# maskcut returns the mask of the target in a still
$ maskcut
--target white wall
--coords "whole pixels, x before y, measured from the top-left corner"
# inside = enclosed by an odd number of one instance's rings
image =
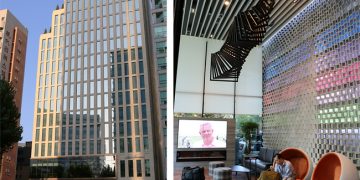
[[[208,41],[205,80],[205,88],[204,113],[233,113],[234,105],[234,82],[228,82],[210,81],[210,73],[211,53],[217,52],[223,44],[223,41],[200,38],[188,36],[181,36],[179,54],[179,59],[178,64],[175,100],[174,109],[174,113],[202,113],[202,105],[204,81],[205,51],[206,53],[206,41]],[[239,80],[236,84],[236,114],[248,114],[261,115],[262,111],[262,56],[261,47],[259,46],[253,48],[246,60],[240,74]]]

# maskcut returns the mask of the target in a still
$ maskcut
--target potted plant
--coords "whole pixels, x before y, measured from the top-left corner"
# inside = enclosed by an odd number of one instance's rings
[[[241,123],[240,121],[240,126],[241,130],[244,135],[244,137],[248,145],[247,145],[245,150],[245,154],[249,154],[251,151],[251,133],[252,131],[257,129],[259,125],[255,122],[251,121],[242,121]]]

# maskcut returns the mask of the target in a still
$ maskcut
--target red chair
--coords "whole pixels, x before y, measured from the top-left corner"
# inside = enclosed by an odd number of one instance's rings
[[[302,179],[300,180],[306,179],[310,179],[312,168],[311,160],[307,154],[302,150],[297,148],[290,147],[283,150],[280,153],[284,158],[285,159],[291,162],[297,175],[296,178],[297,179]]]
[[[351,160],[345,156],[341,154],[334,152],[329,152],[331,153],[327,153],[321,157],[314,170],[314,172],[312,176],[312,180],[325,180],[323,179],[330,180],[358,180],[359,178],[357,170],[355,166]]]

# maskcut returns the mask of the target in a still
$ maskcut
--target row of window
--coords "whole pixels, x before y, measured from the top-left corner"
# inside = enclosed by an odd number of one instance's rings
[[[107,79],[95,81],[95,77],[94,68],[90,68],[90,82],[86,83],[87,79],[87,68],[83,71],[77,71],[76,81],[81,83],[81,76],[85,82],[79,84],[74,84],[75,80],[75,72],[71,70],[70,77],[70,85],[64,84],[64,97],[78,95],[78,96],[82,93],[87,94],[89,88],[89,94],[100,93],[102,89],[104,93],[107,93],[109,88],[115,91],[115,81],[111,79],[111,87],[108,86],[108,81]],[[62,90],[62,86],[52,86],[63,81],[61,79],[61,74],[60,72],[56,78],[56,73],[52,73],[51,76],[48,74],[39,76],[38,100],[51,98],[49,99],[55,98],[61,96]],[[145,87],[144,75],[136,76],[137,75],[130,77],[118,78],[118,90],[122,90],[123,84],[123,78],[125,90],[141,88]],[[161,83],[166,83],[166,74],[164,74],[159,77]],[[143,65],[141,60],[139,63],[140,73],[143,73]],[[97,77],[101,78],[101,69],[97,67]],[[70,73],[65,72],[65,83],[69,82],[68,81],[68,74]],[[135,61],[132,66],[132,72],[136,71]],[[111,69],[111,76],[114,76],[114,68],[112,64]],[[117,73],[121,73],[121,66],[117,66]],[[125,68],[125,74],[129,74],[128,68]],[[107,78],[107,72],[104,73],[105,78]],[[68,95],[68,89],[69,88],[70,92]],[[132,86],[130,86],[130,82],[132,82]],[[97,91],[94,91],[96,87]]]
[[[76,43],[76,39],[78,44],[91,42],[98,41],[103,41],[109,39],[114,39],[115,37],[120,38],[121,29],[119,25],[115,27],[110,26],[112,27],[107,28],[106,26],[97,26],[97,30],[95,27],[94,29],[94,24],[92,21],[90,24],[90,30],[88,30],[88,26],[84,26],[84,30],[82,33],[82,25],[84,25],[80,23],[76,26],[74,22],[72,25],[72,34],[67,33],[66,46],[70,45],[70,44],[74,45]],[[130,36],[141,35],[141,25],[139,22],[135,24],[131,23],[127,25],[126,24],[122,26],[122,33],[124,37]],[[67,29],[71,28],[68,24]],[[72,35],[71,39],[71,43],[70,42],[70,36]],[[78,27],[77,31],[76,31],[75,27]],[[87,24],[87,21],[83,22]],[[120,46],[117,47],[120,48]],[[62,43],[64,42],[59,42]]]
[[[116,118],[119,118],[119,121],[135,119],[146,119],[147,117],[146,106],[145,104],[139,105],[134,104],[133,107],[129,106],[125,106],[127,107],[125,108],[121,106],[118,107],[118,111],[114,110],[117,108],[113,107],[112,110],[111,115],[109,115],[109,109],[105,106],[96,106],[99,107],[105,107],[104,110],[104,114],[102,117],[101,109],[97,109],[97,113],[95,116],[94,112],[94,108],[93,108],[89,110],[90,114],[88,119],[86,115],[87,111],[83,109],[82,114],[80,108],[84,108],[82,106],[77,109],[77,108],[72,109],[68,109],[64,107],[69,113],[73,113],[72,110],[76,110],[80,111],[78,113],[84,115],[82,119],[84,123],[88,122],[93,123],[94,119],[98,121],[96,122],[100,122],[100,120],[104,120],[104,122],[108,122],[110,120],[115,121]],[[71,104],[73,104],[73,106],[77,106],[81,101],[82,99],[75,101],[72,98]],[[72,115],[70,115],[69,124],[72,124]],[[78,120],[76,123],[78,124]]]
[[[72,113],[68,117],[68,124],[73,124],[73,118],[76,124],[80,124],[80,120],[84,124],[89,123],[100,122],[102,121],[107,122],[110,120],[115,121],[116,118],[119,118],[119,121],[134,119],[139,119],[141,114],[141,119],[147,119],[146,104],[136,105],[136,102],[138,102],[137,96],[137,92],[135,91],[133,100],[135,104],[131,108],[131,106],[122,107],[123,98],[122,96],[122,92],[118,92],[118,108],[113,107],[109,116],[109,109],[106,104],[106,106],[95,106],[98,107],[105,107],[102,114],[102,109],[97,109],[96,114],[95,113],[94,106],[90,107],[89,114],[89,118],[87,115],[88,111],[84,110],[81,111],[80,108],[86,108],[87,101],[87,97],[74,99],[72,98],[68,99],[64,99],[64,110]],[[43,127],[47,126],[59,125],[60,119],[60,113],[52,114],[50,113],[54,112],[60,112],[60,99],[57,100],[44,101],[44,103],[41,101],[38,102],[38,108],[37,112],[42,114],[42,119],[40,114],[36,114],[36,127],[40,127],[42,123]],[[141,92],[141,102],[145,104],[145,93],[143,89]],[[72,110],[78,110],[78,114],[73,117]],[[113,92],[113,99],[112,101],[114,107],[115,105],[115,95]],[[127,98],[126,99],[130,98],[130,93],[125,93]],[[90,96],[90,102],[94,101],[93,96]],[[63,121],[63,125],[65,125],[67,120]],[[69,108],[68,110],[67,103],[69,100]],[[56,106],[56,111],[55,111],[54,106]],[[102,98],[99,95],[98,98]],[[47,114],[47,113],[49,113],[49,118]],[[63,118],[67,118],[64,115]],[[82,106],[79,104],[82,103]],[[95,104],[94,102],[91,104]],[[50,102],[50,109],[49,107]]]
[[[36,126],[37,128],[41,126],[42,124],[42,127],[51,126],[56,125],[57,127],[60,123],[60,114],[58,113],[54,114],[49,114],[49,117],[47,114],[43,114],[43,115],[42,119],[40,114],[36,115]]]
[[[128,177],[134,177],[134,170],[136,169],[136,177],[140,177],[144,176],[142,174],[141,160],[127,160],[120,160],[120,177],[126,177],[126,167],[128,167]],[[146,177],[150,177],[150,160],[146,159],[145,160],[145,175]],[[136,161],[136,168],[135,166],[135,161]],[[127,161],[127,165],[126,163]]]
[[[52,48],[54,49],[58,47],[62,47],[64,44],[64,40],[63,36],[60,36],[59,39],[57,36],[53,36],[55,37],[44,39],[42,39],[41,42],[42,42],[41,47],[42,52],[41,53],[41,60],[44,60],[44,50],[47,49],[47,60],[49,60],[51,58],[50,53],[50,49]],[[53,55],[52,59],[54,60],[56,57],[56,51]],[[60,56],[62,54],[59,54],[59,58]],[[57,29],[56,26],[55,29]],[[62,35],[62,33],[60,34]]]
[[[43,49],[40,53],[40,60],[41,62],[53,60],[54,61],[56,60],[56,56],[59,60],[62,59],[63,55],[63,51],[61,50],[64,50],[60,47],[52,50],[47,50],[46,53],[46,60],[45,57],[45,52]],[[63,68],[61,67],[59,66],[59,68]],[[55,69],[52,70],[55,71]]]
[[[115,118],[119,118],[120,122],[126,119],[139,119],[141,114],[142,119],[147,119],[146,104],[138,105],[134,104],[132,108],[131,106],[122,107],[123,98],[122,96],[122,92],[118,92],[118,111],[114,110],[117,108],[113,107],[110,117],[109,115],[109,110],[106,105],[104,106],[95,106],[98,107],[104,107],[104,116],[100,116],[102,114],[101,109],[97,109],[97,113],[95,117],[94,105],[90,105],[89,116],[88,118],[86,110],[79,111],[82,107],[83,108],[86,108],[87,101],[87,97],[81,98],[77,98],[64,99],[64,110],[66,111],[73,112],[70,110],[78,110],[79,112],[76,117],[76,124],[81,123],[77,116],[80,116],[80,114],[83,114],[82,118],[83,124],[88,122],[93,123],[96,118],[99,123],[101,118],[103,117],[104,122],[108,122],[110,120],[115,121]],[[52,126],[55,119],[56,125],[59,125],[59,113],[52,115],[51,112],[60,112],[60,99],[56,100],[51,100],[49,101],[45,100],[44,102],[40,101],[38,103],[37,113],[41,113],[43,114],[43,118],[38,114],[36,120],[36,127],[40,127],[41,121],[44,127],[47,125]],[[141,94],[141,102],[145,104],[145,96],[142,95],[145,93],[142,89]],[[133,98],[134,103],[138,102],[136,91]],[[69,115],[69,124],[72,124],[73,117]],[[126,99],[130,99],[130,93],[126,93]],[[94,101],[94,96],[90,96],[90,102]],[[115,106],[115,94],[113,93],[114,97],[112,101]],[[67,105],[67,101],[71,102],[68,109]],[[49,116],[49,122],[48,117],[46,113],[50,113]],[[99,95],[98,98],[102,98]],[[54,110],[56,106],[56,111]],[[82,103],[82,106],[79,104]]]
[[[95,140],[89,139],[91,140],[61,142],[61,148],[58,147],[60,142],[48,143],[35,143],[34,153],[34,157],[57,156],[61,154],[62,156],[69,155],[75,155],[98,154],[105,154],[122,153],[145,152],[149,152],[149,140],[147,136],[141,137],[137,137],[119,138],[119,140],[115,139],[101,139]]]
[[[42,134],[41,139],[41,141],[51,141],[53,140],[53,128],[49,128],[48,130],[47,139],[46,138],[46,134],[47,130],[48,129],[44,128],[42,130],[41,136]],[[35,142],[39,142],[40,140],[40,129],[36,129],[35,136]],[[59,129],[57,126],[55,129],[54,127],[55,132],[54,137],[55,141],[58,141],[59,139]]]
[[[120,161],[116,161],[115,160],[114,156],[96,156],[86,157],[87,156],[80,158],[74,157],[51,159],[31,160],[31,177],[49,177],[55,174],[60,175],[64,175],[60,177],[66,178],[69,171],[68,167],[83,166],[89,167],[92,172],[92,176],[99,176],[102,171],[104,167],[110,167],[112,172],[114,171],[114,167],[116,167],[120,177],[149,177],[151,174],[151,167],[150,160],[145,158],[141,159],[136,158],[132,159],[124,159],[123,157],[119,157]],[[118,162],[117,166],[114,165]]]
[[[58,82],[61,82],[61,75],[62,65],[62,61],[47,61],[49,62],[41,63],[39,68],[40,72],[39,81],[39,86],[42,86],[42,77],[48,77],[50,72],[50,74],[53,73],[51,78],[55,80],[55,72],[60,73],[59,75],[58,73],[58,78],[59,78]],[[48,81],[48,79],[46,79],[45,83],[49,82]],[[56,64],[58,68],[57,70],[59,71],[56,71]],[[43,75],[43,74],[48,73],[47,75]],[[50,83],[53,85],[54,85],[54,83]],[[51,66],[51,70],[50,68]]]
[[[88,79],[91,81],[104,79],[104,81],[107,81],[108,75],[108,68],[99,66],[96,68],[92,67],[88,69],[88,68],[84,67],[83,69],[77,69],[77,71],[73,69],[69,72],[66,70],[64,73],[64,84],[84,81],[85,83]],[[132,75],[133,83],[133,88],[137,87],[136,83],[139,78],[140,82],[140,87],[143,87],[144,83],[144,75],[141,75],[136,79],[137,73],[144,74],[144,68],[143,61],[138,61],[138,63],[135,62],[111,65],[110,68],[110,77],[114,77],[119,76],[119,80],[123,75],[125,79],[131,78],[126,76]],[[55,84],[55,73],[50,78],[51,84]],[[47,73],[44,77],[45,79],[45,85],[47,85],[49,76]],[[41,74],[39,77],[39,84],[41,87],[42,76]],[[125,81],[125,87],[129,87],[127,85],[128,81]],[[62,82],[59,75],[58,78],[59,78],[58,82]],[[50,63],[45,64],[48,66]],[[116,70],[116,76],[114,75]]]
[[[122,24],[122,25],[139,23],[140,21],[140,13],[137,9],[134,14],[131,12],[127,13],[129,14],[123,13],[122,15],[122,19],[123,19],[122,23],[120,22],[121,14],[116,15],[114,16],[112,15],[94,18],[92,18],[88,19],[87,14],[88,13],[84,11],[84,18],[80,17],[81,18],[77,17],[75,13],[71,14],[72,16],[72,22],[68,21],[67,24],[67,33],[70,33],[70,27],[73,33],[77,32],[76,31],[76,26],[78,32],[81,32],[82,30],[87,31],[88,29],[92,30],[98,28],[102,28],[104,29],[108,27],[118,26]],[[82,12],[80,10],[78,16],[81,16]],[[68,17],[70,17],[70,14],[67,14]],[[90,12],[93,13],[93,11]],[[96,26],[95,24],[96,21]],[[69,26],[72,25],[71,27]]]
[[[127,76],[127,75],[140,73],[140,74],[144,73],[144,68],[143,61],[138,61],[138,66],[139,64],[138,71],[140,72],[137,72],[137,64],[136,62],[128,63],[123,63],[123,68],[121,63],[112,65],[111,64],[110,75],[111,77],[115,77],[115,71],[117,71],[116,75],[121,77],[122,76]],[[130,74],[129,69],[131,69],[132,70]],[[124,72],[124,74],[121,73]],[[116,69],[115,66],[116,65]],[[122,71],[123,70],[125,71]]]
[[[60,111],[61,103],[60,105],[60,100],[58,99],[54,100],[50,100],[38,101],[37,104],[37,113],[45,113],[58,112]],[[56,106],[56,110],[55,108]]]
[[[124,53],[121,53],[121,51],[117,51],[117,53],[112,52],[110,53],[110,57],[108,60],[108,55],[105,51],[102,57],[100,53],[98,53],[95,57],[94,53],[89,56],[85,56],[84,58],[80,57],[79,56],[77,60],[73,57],[70,58],[70,62],[67,57],[65,60],[65,64],[64,62],[65,67],[65,71],[72,70],[76,68],[79,69],[83,68],[98,66],[107,65],[110,59],[110,63],[115,63],[115,62],[119,63],[123,61],[124,62],[128,62],[129,60],[134,61],[140,61],[139,64],[139,69],[141,74],[143,71],[143,64],[141,60],[142,60],[143,56],[142,48],[141,47],[137,49],[137,54],[136,52],[136,48],[132,48],[130,51],[130,55],[128,50],[124,50]],[[52,63],[53,67],[55,67],[55,62]],[[61,63],[60,61],[59,64],[59,68],[60,70]],[[49,69],[48,64],[46,64],[47,69]],[[85,48],[88,45],[84,45]],[[82,46],[78,46],[78,48],[80,47]],[[82,51],[77,51],[80,52]]]
[[[109,92],[108,84],[107,80],[102,81],[92,81],[88,83],[81,83],[75,84],[73,83],[64,85],[64,90],[63,97],[67,98],[68,97],[72,98],[76,96],[79,98],[85,98],[82,103],[87,103],[86,98],[92,96],[98,96],[98,101],[100,103],[102,99],[105,101],[103,105],[107,105],[108,97],[107,93]],[[118,82],[118,89],[115,89],[115,83],[112,79],[111,87],[111,91],[122,91],[117,98],[115,96],[111,96],[113,104],[115,104],[115,99],[119,99],[116,104],[122,105],[123,103],[122,93],[126,94],[126,105],[131,103],[130,99],[131,99],[129,90],[130,90],[129,78],[127,76],[125,79],[125,90],[122,90],[123,84],[122,86],[122,81],[119,77]],[[134,101],[132,103],[138,104],[138,97],[137,90],[141,93],[140,97],[143,103],[145,103],[145,94],[142,89],[144,88],[144,80],[143,76],[140,76],[140,85],[139,90],[137,85],[138,77],[133,75],[132,80],[132,85],[131,87],[133,92],[132,97]],[[50,99],[55,98],[55,86],[50,87],[52,88],[45,87],[44,99],[46,100],[49,98],[48,93],[50,89]],[[39,88],[39,100],[41,100],[43,96],[43,88]],[[58,88],[57,94],[61,96],[61,88],[59,85]],[[99,97],[103,93],[104,93],[103,97]],[[103,81],[104,85],[101,85]],[[90,103],[94,103],[91,100]],[[86,108],[87,106],[82,105]]]
[[[54,26],[55,26],[59,25],[64,24],[64,14],[60,14],[60,22],[59,19],[59,15],[55,15],[54,17],[54,21],[52,22],[54,22]]]
[[[115,40],[116,39],[111,39],[107,41],[106,40],[102,41],[91,42],[83,44],[84,45],[80,44],[75,45],[75,41],[72,47],[68,46],[65,49],[65,60],[69,57],[74,58],[75,56],[80,57],[82,56],[85,57],[88,55],[93,55],[97,52],[98,53],[102,52],[107,55],[107,51],[113,52],[115,49],[115,45],[119,50],[121,46],[122,47],[128,47],[130,44],[130,47],[136,47],[142,46],[142,38],[141,34],[136,36],[125,37],[124,36],[123,41],[124,46],[121,45],[121,39],[119,38]],[[108,59],[104,57],[104,61],[108,62]],[[166,53],[165,51],[161,50],[159,50],[163,52],[161,53]],[[61,50],[61,48],[60,47],[59,52],[60,54]],[[56,52],[52,54],[56,56]],[[75,36],[72,36],[73,39],[75,39]],[[109,47],[107,43],[107,42],[109,42]],[[67,36],[68,40],[69,36]]]
[[[142,135],[140,136],[148,135],[148,129],[147,120],[140,121],[136,120],[135,121],[119,122],[118,126],[116,122],[112,123],[105,123],[102,127],[101,124],[92,125],[94,124],[82,125],[78,125],[62,126],[62,136],[61,138],[63,141],[68,140],[72,140],[73,138],[77,140],[82,139],[106,138],[110,138],[111,136],[116,137],[118,132],[119,137],[132,136],[132,132],[136,136]],[[42,141],[46,141],[46,128],[43,128],[42,133]],[[35,139],[37,143],[39,140],[39,134],[41,130],[37,129],[36,133],[36,137]],[[56,126],[56,135],[55,140],[58,140],[58,129]],[[48,134],[48,140],[51,141],[53,137]],[[52,128],[49,128],[49,133],[52,132]],[[74,128],[75,134],[72,133]],[[80,138],[80,131],[82,135]],[[67,121],[62,121],[65,122]]]
[[[115,10],[115,14],[116,13],[120,12],[120,3],[116,0],[116,4],[111,1],[106,2],[106,0],[105,0],[101,3],[96,1],[90,0],[90,2],[85,0],[79,0],[78,2],[76,1],[72,1],[72,5],[69,1],[66,5],[66,9],[67,13],[70,13],[72,9],[73,14],[76,11],[83,11],[91,9],[90,10],[90,17],[92,18],[94,17],[93,10],[94,8],[98,9],[96,14],[98,18],[101,14],[100,10],[102,10],[102,15],[106,17],[106,14],[114,14],[113,10]],[[132,11],[140,9],[139,8],[139,0],[131,0],[127,1],[123,1],[121,4],[122,12]],[[78,15],[85,18],[86,18],[88,13],[84,13],[84,16]],[[106,6],[109,5],[109,8]]]
[[[45,82],[45,86],[49,83],[51,83],[48,87],[42,87],[40,86],[38,90],[38,100],[47,99],[59,98],[61,95],[62,91],[62,87],[60,86],[49,86],[56,83],[54,81],[55,78],[53,76],[50,81],[47,80],[49,80],[47,76],[46,75]],[[42,80],[40,80],[40,83],[42,83]]]

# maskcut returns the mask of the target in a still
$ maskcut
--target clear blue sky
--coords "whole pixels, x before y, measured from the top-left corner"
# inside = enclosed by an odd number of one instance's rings
[[[43,33],[45,28],[49,29],[51,22],[51,18],[52,12],[58,4],[60,8],[64,1],[65,0],[0,0],[0,9],[8,9],[28,30],[28,37],[26,58],[25,73],[25,77],[24,82],[22,103],[21,118],[21,124],[24,130],[23,135],[23,140],[20,142],[31,141],[32,137],[33,117],[34,105],[36,77],[37,66],[38,48],[40,34]]]

